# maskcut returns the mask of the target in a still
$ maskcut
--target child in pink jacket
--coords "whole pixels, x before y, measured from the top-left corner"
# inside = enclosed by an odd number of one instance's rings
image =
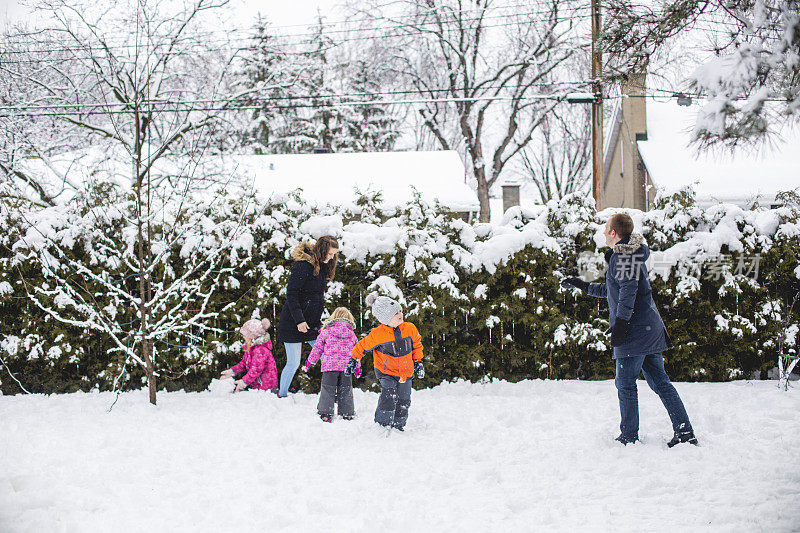
[[[344,373],[351,358],[353,347],[357,344],[358,340],[354,332],[355,326],[353,315],[345,308],[341,307],[334,310],[333,314],[323,325],[304,367],[306,371],[321,359],[322,381],[319,403],[317,408],[320,418],[326,422],[331,422],[334,414],[334,403],[338,404],[338,414],[347,420],[353,419],[355,415],[351,376]],[[361,370],[359,366],[356,370],[356,377],[361,376]]]
[[[271,322],[267,319],[250,319],[241,327],[240,331],[245,340],[243,360],[231,368],[222,372],[220,379],[228,379],[237,374],[244,373],[243,377],[235,382],[236,387],[234,392],[238,392],[246,388],[269,390],[276,388],[278,384],[277,370],[275,361],[272,355],[272,343],[268,331]]]

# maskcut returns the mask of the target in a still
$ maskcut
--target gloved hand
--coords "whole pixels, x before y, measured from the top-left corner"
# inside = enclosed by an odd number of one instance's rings
[[[423,367],[423,362],[421,360],[415,362],[414,365],[415,376],[420,379],[423,379],[425,375],[424,366]]]
[[[359,361],[355,368],[354,373],[354,374],[356,378],[360,378],[362,374],[362,368]]]
[[[620,346],[624,343],[629,332],[630,326],[629,321],[617,317],[614,324],[611,328],[611,334],[610,343],[612,347]]]
[[[351,358],[344,372],[346,376],[348,376],[352,374],[356,368],[359,362],[355,359]]]
[[[313,366],[308,360],[304,363],[303,368],[306,372],[307,371]]]
[[[575,277],[569,277],[561,280],[560,284],[564,288],[577,288],[581,290],[586,293],[589,287],[589,283],[579,278]]]

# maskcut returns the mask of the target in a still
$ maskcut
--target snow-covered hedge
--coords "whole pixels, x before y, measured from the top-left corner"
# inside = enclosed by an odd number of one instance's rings
[[[614,375],[605,332],[608,325],[606,303],[559,288],[561,275],[602,270],[602,225],[613,210],[596,214],[589,200],[575,196],[532,210],[515,208],[506,213],[503,225],[470,224],[418,199],[398,211],[384,212],[377,197],[359,199],[359,213],[305,205],[297,195],[266,200],[232,193],[210,200],[184,198],[180,206],[163,206],[163,215],[153,231],[153,249],[158,259],[153,282],[173,306],[162,313],[174,317],[194,306],[208,305],[188,323],[165,329],[156,339],[156,366],[160,387],[204,389],[213,375],[239,359],[238,325],[253,315],[277,321],[291,264],[290,253],[296,243],[330,233],[338,236],[342,247],[336,279],[328,288],[327,309],[346,305],[355,315],[360,336],[375,324],[362,299],[374,289],[401,299],[408,319],[418,325],[425,345],[427,377],[417,384],[426,387],[449,379],[606,378]],[[4,201],[0,226],[0,313],[0,358],[29,391],[46,392],[99,389],[141,387],[144,377],[141,368],[131,364],[127,349],[135,344],[138,315],[134,305],[110,286],[108,279],[135,293],[132,237],[124,218],[131,208],[125,196],[106,187],[56,208],[36,209]],[[696,205],[690,191],[659,200],[658,208],[647,212],[629,211],[654,251],[651,275],[654,295],[676,347],[665,355],[669,373],[676,380],[727,380],[774,368],[779,341],[790,347],[798,343],[798,319],[785,323],[792,300],[800,289],[800,204],[796,195],[783,195],[781,207],[744,209],[724,204],[704,210]],[[224,256],[204,282],[191,285],[199,251]],[[87,305],[101,309],[116,337],[87,323]],[[75,283],[76,277],[86,281],[83,304],[58,287],[63,282]],[[2,392],[18,393],[19,387],[3,368]],[[299,374],[305,389],[316,390],[318,376]],[[278,345],[275,358],[281,366],[284,352]],[[182,293],[198,292],[182,299],[170,292]]]

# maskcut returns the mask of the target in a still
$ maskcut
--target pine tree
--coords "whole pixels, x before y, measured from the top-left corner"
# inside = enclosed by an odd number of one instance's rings
[[[260,106],[253,111],[247,128],[242,134],[242,142],[256,153],[260,154],[274,152],[274,147],[270,145],[280,133],[280,111],[275,105],[285,105],[287,98],[291,96],[291,85],[294,72],[293,66],[282,48],[282,44],[278,38],[270,32],[268,22],[260,16],[254,25],[254,34],[251,52],[243,57],[243,65],[239,73],[241,90],[247,91],[243,100],[247,105]]]
[[[379,101],[380,81],[364,59],[351,63],[333,52],[336,44],[327,33],[323,17],[319,16],[300,55],[287,54],[282,48],[285,44],[269,32],[266,22],[261,19],[256,23],[253,52],[246,57],[241,73],[244,88],[252,92],[245,100],[260,107],[254,111],[248,128],[244,135],[244,142],[257,153],[308,153],[318,150],[333,152],[378,151],[392,149],[400,133],[398,129],[399,122],[383,105],[341,105],[349,102]],[[275,109],[276,101],[281,107]]]
[[[286,126],[276,141],[279,151],[286,153],[308,153],[320,148],[334,153],[347,145],[341,146],[343,117],[341,108],[334,105],[338,100],[334,72],[340,69],[329,57],[329,52],[335,44],[326,33],[323,16],[318,16],[317,23],[311,29],[311,37],[306,45],[307,49],[302,58],[301,74],[294,85],[297,104],[285,112]]]
[[[354,151],[386,151],[391,150],[400,134],[398,127],[400,121],[390,114],[389,110],[383,105],[377,104],[364,104],[347,108],[345,131]],[[380,90],[379,81],[364,60],[357,60],[349,69],[347,82],[352,101],[369,102],[381,100],[378,94]]]

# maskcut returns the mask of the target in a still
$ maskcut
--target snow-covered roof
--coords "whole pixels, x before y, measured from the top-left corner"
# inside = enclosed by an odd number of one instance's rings
[[[667,101],[647,100],[647,140],[637,142],[640,154],[655,185],[667,192],[673,192],[690,185],[694,186],[698,202],[702,205],[723,202],[744,205],[758,198],[763,203],[770,203],[778,192],[797,188],[800,184],[800,130],[786,128],[775,144],[758,152],[747,148],[738,149],[732,153],[718,151],[698,154],[697,149],[689,144],[700,105],[695,103],[687,107],[678,106],[673,97]]]
[[[153,174],[160,176],[193,175],[199,177],[235,176],[248,188],[252,186],[259,195],[267,197],[285,195],[299,189],[304,200],[311,203],[353,207],[357,198],[356,189],[362,192],[381,191],[384,207],[401,206],[412,200],[415,188],[426,202],[438,201],[453,211],[477,211],[479,207],[476,193],[465,181],[464,165],[456,151],[406,151],[357,153],[264,155],[206,155],[199,158],[160,158],[153,166]],[[65,194],[64,198],[68,200],[70,192],[64,188],[65,183],[77,189],[94,175],[102,175],[124,184],[129,184],[131,168],[126,154],[117,154],[94,147],[87,150],[63,153],[45,162],[39,159],[30,159],[24,163],[25,171],[44,179],[49,193],[55,195]]]
[[[384,204],[388,206],[402,205],[413,199],[414,189],[420,192],[423,199],[429,202],[437,200],[454,211],[477,211],[478,203],[476,194],[465,182],[465,169],[456,151],[406,151],[392,152],[228,156],[226,166],[233,164],[238,174],[252,181],[256,190],[265,195],[286,193],[301,188],[303,197],[309,201],[334,205],[351,205],[356,198],[356,188],[362,191],[381,191]]]

